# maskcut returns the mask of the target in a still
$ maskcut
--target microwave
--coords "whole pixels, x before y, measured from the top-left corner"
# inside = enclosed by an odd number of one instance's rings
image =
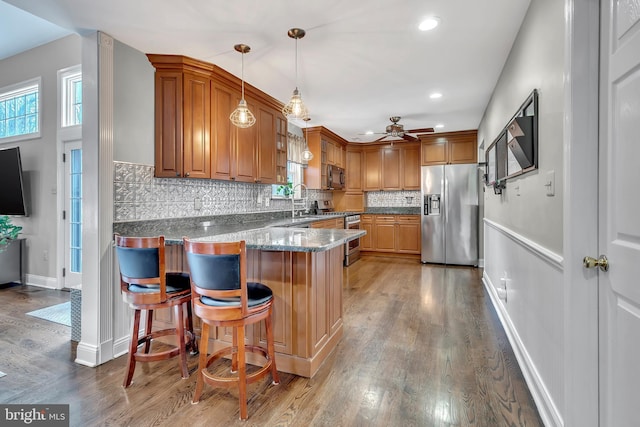
[[[345,188],[346,177],[344,169],[333,165],[327,165],[327,188],[335,190],[341,190]]]

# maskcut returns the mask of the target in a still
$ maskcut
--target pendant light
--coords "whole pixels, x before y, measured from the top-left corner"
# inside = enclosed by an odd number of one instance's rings
[[[303,119],[308,116],[308,111],[302,100],[300,93],[297,86],[298,72],[297,45],[297,41],[305,36],[305,30],[298,28],[293,28],[288,31],[288,36],[296,40],[295,57],[295,80],[296,86],[293,92],[293,94],[288,104],[281,110],[287,119]]]
[[[238,44],[233,47],[234,49],[242,54],[242,71],[241,86],[242,90],[241,99],[235,110],[231,113],[230,118],[232,124],[240,128],[247,128],[252,126],[256,121],[255,117],[251,111],[250,111],[244,98],[244,54],[250,52],[250,46],[243,44]]]
[[[306,116],[303,120],[305,121],[305,144],[304,149],[302,153],[302,157],[303,161],[308,162],[313,159],[314,155],[313,154],[309,149],[308,144],[308,121],[311,121],[310,117]]]

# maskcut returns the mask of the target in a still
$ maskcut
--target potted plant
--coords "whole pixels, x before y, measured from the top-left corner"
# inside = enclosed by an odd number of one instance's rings
[[[293,192],[293,183],[291,182],[287,182],[287,184],[278,186],[277,191],[278,194],[281,194],[287,197],[291,196]]]
[[[9,216],[3,215],[5,216],[0,216],[0,252],[4,251],[9,244],[18,237],[19,234],[23,227],[19,226],[13,225],[11,220]]]

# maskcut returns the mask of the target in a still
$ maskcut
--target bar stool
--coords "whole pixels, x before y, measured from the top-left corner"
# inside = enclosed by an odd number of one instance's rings
[[[115,241],[121,281],[121,292],[123,299],[134,311],[134,316],[125,378],[123,384],[126,389],[131,383],[137,362],[147,362],[163,360],[179,356],[182,378],[187,379],[189,375],[187,364],[187,348],[194,354],[197,352],[197,341],[193,332],[190,283],[188,274],[180,273],[166,273],[164,236],[154,237],[125,237],[115,234]],[[154,310],[173,307],[174,328],[152,331],[153,314]],[[151,343],[155,338],[174,335],[177,339],[177,345],[161,351],[151,352]],[[146,314],[146,324],[144,336],[139,338],[141,314],[144,310]],[[185,332],[183,305],[187,308],[186,318],[187,327]],[[137,347],[145,343],[144,349],[141,353]]]
[[[273,385],[280,383],[276,366],[272,323],[273,295],[271,289],[263,284],[246,281],[246,248],[245,241],[225,243],[197,242],[184,238],[184,247],[190,271],[193,311],[202,321],[199,364],[197,374],[197,381],[192,403],[198,403],[205,383],[215,387],[239,387],[240,419],[247,419],[247,385],[257,381],[271,372]],[[208,355],[208,344],[211,327],[233,327],[233,344],[218,350]],[[255,345],[245,345],[245,326],[265,320],[267,340],[267,348]],[[231,354],[231,372],[238,375],[228,376],[214,375],[208,368],[217,360]],[[256,353],[265,358],[266,362],[261,368],[251,374],[247,374],[246,365],[246,351]]]

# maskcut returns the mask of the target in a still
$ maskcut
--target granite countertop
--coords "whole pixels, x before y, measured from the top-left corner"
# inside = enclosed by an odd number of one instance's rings
[[[280,227],[268,227],[264,228],[202,237],[193,239],[199,241],[224,242],[245,240],[247,249],[254,249],[280,251],[307,252],[316,252],[325,251],[340,246],[351,240],[361,237],[366,234],[366,230],[324,229]]]
[[[232,241],[245,240],[248,249],[276,250],[284,250],[300,252],[313,252],[327,250],[367,234],[365,230],[323,229],[299,228],[317,221],[325,220],[335,216],[312,215],[292,218],[281,213],[271,214],[259,214],[233,215],[227,216],[165,219],[114,223],[114,233],[129,236],[153,236],[164,235],[166,244],[182,244],[183,237],[209,241]]]
[[[421,215],[421,207],[366,207],[364,214],[369,214],[404,215]]]

